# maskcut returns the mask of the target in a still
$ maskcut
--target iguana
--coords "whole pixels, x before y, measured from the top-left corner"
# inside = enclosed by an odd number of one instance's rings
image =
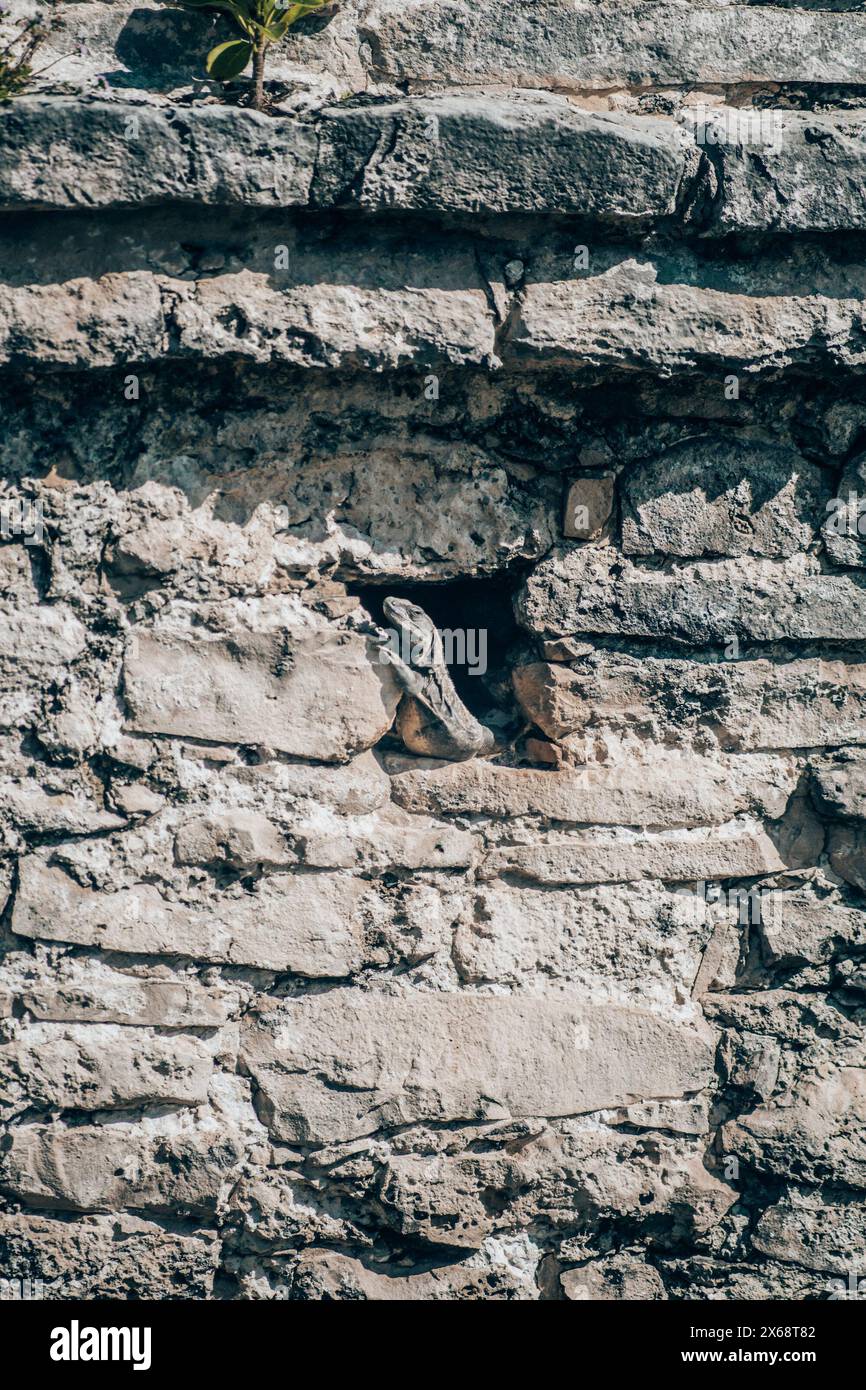
[[[460,699],[447,669],[442,639],[434,623],[421,608],[405,600],[389,597],[384,600],[383,609],[399,635],[399,652],[393,649],[386,634],[378,635],[382,648],[388,645],[387,658],[404,693],[397,710],[397,731],[409,751],[430,757],[458,761],[492,753],[496,747],[495,735],[470,713]]]

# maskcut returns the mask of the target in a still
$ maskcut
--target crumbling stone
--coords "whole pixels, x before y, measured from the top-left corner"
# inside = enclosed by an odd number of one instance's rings
[[[0,111],[0,1272],[53,1300],[544,1301],[812,1300],[833,1297],[864,1237],[866,920],[866,468],[864,17],[858,9],[736,4],[345,0],[270,50],[263,112],[232,93],[199,90],[197,64],[230,22],[148,0],[60,4],[29,89]],[[0,16],[0,50],[32,2],[9,0]]]

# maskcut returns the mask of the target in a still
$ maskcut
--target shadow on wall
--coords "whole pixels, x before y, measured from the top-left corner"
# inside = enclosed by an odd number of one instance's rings
[[[192,79],[205,79],[204,60],[210,47],[237,34],[235,26],[218,14],[196,13],[167,7],[163,10],[143,9],[134,10],[120,32],[115,45],[116,56],[128,71],[121,69],[103,74],[113,86],[155,90],[164,85],[167,72]],[[292,31],[299,36],[315,34],[327,28],[335,17],[336,8],[300,19]]]
[[[188,12],[167,7],[163,10],[142,9],[134,10],[119,33],[115,46],[115,54],[124,67],[104,74],[111,85],[157,90],[164,85],[167,74],[205,80],[204,58],[211,46],[232,36],[233,27],[225,18],[216,14]]]

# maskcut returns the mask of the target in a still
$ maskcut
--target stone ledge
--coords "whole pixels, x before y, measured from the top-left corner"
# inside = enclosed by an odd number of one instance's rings
[[[532,266],[511,324],[503,355],[510,365],[567,369],[594,367],[647,371],[664,375],[707,369],[757,372],[790,367],[859,370],[866,362],[863,346],[863,297],[853,282],[838,285],[840,294],[810,292],[792,282],[784,286],[758,258],[741,274],[739,287],[724,284],[724,270],[717,264],[703,267],[693,279],[689,269],[634,255],[613,262],[603,250],[592,254],[589,273],[577,276],[564,256],[557,267]]]
[[[525,8],[489,2],[479,9],[462,0],[356,0],[345,0],[326,19],[294,28],[269,56],[269,80],[339,93],[368,91],[401,83],[422,87],[465,86],[550,89],[574,93],[632,93],[660,88],[729,87],[762,83],[826,85],[861,84],[866,66],[866,24],[862,13],[765,5],[688,3],[652,0],[629,4],[553,3],[540,0]],[[220,16],[166,8],[152,0],[114,0],[109,4],[81,0],[56,6],[67,23],[50,36],[40,52],[40,66],[51,64],[48,81],[84,87],[101,79],[123,87],[167,91],[204,76],[203,59],[211,44],[232,36],[232,25]],[[33,0],[11,0],[6,21],[33,12]]]
[[[675,215],[686,185],[697,174],[700,157],[685,132],[673,123],[641,117],[580,112],[564,98],[535,92],[530,98],[450,96],[409,100],[390,105],[326,110],[319,115],[320,151],[311,201],[320,206],[425,209],[459,212],[575,214],[607,222],[633,224]]]
[[[294,120],[274,121],[257,113],[220,106],[181,108],[142,102],[83,100],[65,97],[22,97],[0,112],[0,205],[4,210],[73,208],[92,209],[176,202],[274,207],[302,205],[308,200],[317,146],[312,128]]]
[[[372,50],[367,69],[377,81],[475,85],[498,83],[573,91],[703,84],[707,86],[760,83],[863,83],[866,66],[866,20],[862,14],[778,9],[763,6],[660,3],[571,5],[540,3],[519,7],[503,3],[474,6],[462,0],[380,0],[360,15],[359,34]]]
[[[294,118],[274,119],[247,110],[211,105],[180,108],[153,104],[25,96],[0,115],[0,205],[3,209],[102,208],[180,202],[267,207],[349,207],[503,213],[572,213],[617,223],[636,224],[673,215],[685,181],[696,173],[700,157],[686,133],[672,123],[644,118],[586,114],[575,110],[565,99],[540,94],[533,100],[452,97],[323,111],[315,124]]]
[[[404,288],[339,283],[340,271],[316,285],[273,283],[282,277],[254,271],[202,277],[196,284],[140,271],[103,274],[93,280],[81,275],[58,284],[8,288],[0,283],[0,364],[49,368],[96,368],[177,358],[204,360],[242,358],[256,362],[283,362],[306,368],[393,370],[403,366],[499,366],[495,350],[495,325],[477,269],[465,289],[412,283],[426,268],[419,263],[407,270]]]
[[[0,228],[0,364],[53,370],[108,367],[181,358],[203,362],[236,359],[333,370],[382,371],[474,367],[522,372],[606,370],[674,375],[685,372],[862,371],[865,365],[866,275],[860,265],[814,241],[788,252],[775,246],[738,261],[669,248],[651,258],[622,243],[587,247],[587,267],[575,269],[573,251],[555,231],[535,243],[522,266],[522,284],[509,283],[506,267],[523,244],[514,238],[500,242],[430,222],[358,218],[346,229],[331,215],[228,208],[216,220],[211,210],[175,207],[111,213],[111,236],[93,237],[94,216],[25,214]]]
[[[834,114],[775,111],[739,111],[723,108],[709,122],[694,123],[695,134],[709,151],[717,170],[720,190],[713,211],[709,230],[714,236],[736,232],[832,232],[865,227],[866,218],[866,109]]]
[[[586,547],[569,550],[563,547],[552,553],[535,568],[517,599],[518,620],[530,631],[546,637],[603,634],[660,638],[692,645],[725,645],[733,639],[754,642],[837,640],[866,641],[866,622],[863,611],[864,581],[858,574],[823,574],[814,556],[797,556],[787,561],[744,559],[689,563],[668,572],[641,567],[608,550]]]
[[[408,99],[390,104],[326,108],[313,117],[270,117],[234,107],[35,96],[20,98],[0,114],[0,210],[98,209],[177,203],[266,208],[303,207],[452,213],[573,215],[608,226],[637,229],[667,222],[694,226],[708,237],[738,232],[821,232],[866,229],[866,111],[822,114],[718,108],[709,122],[691,114],[685,120],[580,111],[564,97],[538,92],[506,96],[454,95]]]

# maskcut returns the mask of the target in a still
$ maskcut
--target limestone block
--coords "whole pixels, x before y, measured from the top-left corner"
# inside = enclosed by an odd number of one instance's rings
[[[866,635],[864,583],[857,574],[823,574],[813,556],[798,556],[786,561],[760,560],[723,560],[689,563],[674,571],[651,570],[629,563],[610,550],[582,547],[554,552],[534,569],[518,598],[518,615],[525,628],[545,637],[603,634],[671,639],[700,646],[707,643],[725,645],[733,639],[768,642],[788,639],[861,641]]]
[[[818,761],[813,765],[814,795],[821,810],[830,815],[859,821],[866,820],[866,757],[857,749],[842,749],[833,760]]]
[[[192,1106],[205,1101],[213,1063],[212,1049],[201,1040],[176,1034],[162,1036],[149,1030],[97,1023],[84,1024],[41,1022],[22,1028],[10,1042],[0,1044],[0,1075],[3,1079],[4,1107],[8,1114],[19,1113],[30,1107],[82,1110],[110,1110],[145,1104],[167,1102]]]
[[[737,1156],[761,1172],[787,1180],[819,1186],[827,1181],[861,1189],[866,1187],[866,1134],[863,1127],[866,1116],[866,1085],[862,1066],[844,1067],[815,1079],[803,1078],[793,1093],[723,1126],[722,1133],[723,1152]]]
[[[565,1297],[570,1300],[611,1301],[650,1301],[665,1300],[668,1296],[663,1282],[656,1270],[637,1255],[621,1254],[590,1263],[583,1267],[567,1270],[562,1273],[560,1280]]]
[[[852,826],[835,826],[830,829],[828,840],[828,854],[831,866],[842,878],[863,892],[866,892],[866,831],[860,824]]]
[[[765,1210],[757,1224],[751,1240],[756,1250],[772,1258],[795,1263],[820,1273],[843,1275],[844,1285],[849,1273],[860,1274],[856,1252],[863,1250],[866,1234],[863,1201],[833,1202],[812,1191],[794,1189],[791,1195]]]
[[[685,557],[755,555],[782,559],[806,548],[815,538],[825,514],[830,489],[822,470],[792,452],[740,441],[725,442],[722,447],[710,437],[678,445],[628,473],[621,483],[623,503],[623,551],[633,555],[667,554]]]
[[[303,630],[293,635],[250,634],[236,639],[188,640],[154,634],[139,633],[124,665],[124,691],[130,714],[126,727],[131,732],[157,733],[229,743],[262,744],[290,754],[339,763],[376,742],[391,724],[399,697],[388,666],[375,663],[364,639],[353,634]]]
[[[466,868],[471,864],[474,854],[474,838],[470,833],[447,826],[426,828],[402,827],[381,823],[350,829],[341,835],[300,834],[300,844],[304,862],[310,866],[382,871],[394,868],[415,869],[449,869]]]
[[[181,117],[173,107],[99,100],[83,102],[75,97],[28,95],[4,109],[0,122],[0,204],[5,208],[84,208],[149,205],[163,200],[212,204],[241,203],[265,208],[305,203],[309,195],[317,142],[312,128],[294,120],[274,124],[266,115],[215,105],[184,109]]]
[[[747,807],[764,806],[772,816],[781,814],[794,787],[791,765],[780,760],[772,765],[758,757],[735,765],[698,758],[679,758],[673,754],[645,765],[626,764],[545,771],[511,768],[477,760],[455,765],[399,772],[392,778],[393,799],[408,811],[448,815],[478,814],[496,817],[539,817],[562,822],[602,825],[642,825],[660,827],[720,824]]]
[[[540,256],[517,303],[502,357],[510,369],[536,368],[634,370],[668,376],[690,371],[743,375],[742,386],[756,373],[793,366],[830,371],[834,367],[862,368],[865,359],[862,341],[863,286],[835,273],[806,294],[774,258],[755,258],[748,280],[719,285],[720,276],[689,258],[648,260],[631,250],[610,251],[594,245],[586,270],[563,257]]]
[[[471,984],[490,982],[512,986],[549,983],[580,990],[593,999],[635,1003],[644,1007],[676,1010],[690,993],[711,921],[710,911],[695,882],[690,893],[676,893],[658,883],[606,884],[559,888],[493,878],[481,884],[460,921],[454,938],[453,957],[462,981]],[[657,945],[662,936],[666,944],[663,959]]]
[[[216,1232],[200,1228],[189,1232],[167,1231],[161,1225],[126,1213],[113,1216],[85,1216],[70,1222],[45,1214],[0,1214],[0,1243],[4,1252],[4,1278],[27,1281],[47,1300],[114,1299],[121,1293],[130,1299],[206,1299],[212,1295],[214,1278],[219,1265],[220,1245]]]
[[[584,540],[597,539],[610,517],[614,504],[615,480],[611,475],[598,478],[582,478],[572,483],[566,497],[563,522],[563,535]]]
[[[179,956],[314,976],[343,976],[358,968],[363,956],[361,915],[367,886],[360,880],[338,874],[274,874],[262,882],[259,893],[228,894],[194,908],[163,897],[156,885],[144,883],[110,893],[83,888],[61,869],[34,855],[22,860],[20,883],[13,914],[13,931],[18,935],[138,954]]]
[[[543,2],[526,11],[495,2],[480,9],[459,0],[427,0],[407,6],[396,0],[377,0],[363,15],[360,34],[371,45],[371,72],[379,81],[474,85],[497,84],[579,92],[628,86],[637,87],[774,82],[856,82],[866,60],[866,36],[855,14],[740,5],[640,3],[612,8],[584,3],[567,6]]]
[[[253,812],[239,811],[200,818],[191,818],[181,823],[175,839],[175,856],[180,864],[227,864],[237,868],[251,868],[257,865],[286,866],[297,861],[277,826],[266,817]]]
[[[169,970],[152,974],[118,970],[97,959],[71,956],[58,965],[49,978],[22,980],[17,989],[24,1007],[35,1019],[59,1022],[112,1023],[130,1025],[153,1025],[166,1028],[215,1028],[226,1022],[230,1014],[231,991],[198,983],[197,978],[176,974]]]
[[[334,108],[321,113],[319,157],[311,194],[314,205],[461,211],[574,213],[623,225],[674,214],[683,182],[697,172],[699,153],[684,131],[672,123],[639,117],[582,112],[561,96],[535,94],[529,103],[505,97],[455,94],[375,106]]]
[[[743,140],[742,117],[732,119],[726,108],[713,116],[712,131],[724,173],[721,194],[714,208],[713,231],[723,235],[757,229],[768,231],[832,231],[861,228],[866,224],[866,198],[862,184],[863,140],[862,112],[774,112],[769,137],[755,150],[753,140]]]
[[[263,1115],[276,1137],[316,1144],[346,1140],[389,1126],[415,1122],[578,1113],[701,1089],[711,1075],[712,1043],[708,1033],[638,1009],[595,1008],[580,1001],[530,996],[492,997],[407,992],[395,995],[335,991],[287,1002],[248,1021],[241,1053],[262,1094]]]
[[[712,879],[750,878],[816,864],[824,844],[824,831],[816,818],[807,816],[792,836],[784,823],[764,825],[753,821],[732,821],[709,832],[693,831],[647,835],[635,840],[574,838],[493,851],[485,857],[480,870],[487,876],[510,875],[550,884],[621,882],[649,879],[683,883]]]
[[[140,1211],[188,1213],[200,1217],[214,1214],[222,1189],[243,1157],[244,1147],[239,1134],[226,1126],[159,1132],[141,1124],[123,1122],[106,1125],[46,1125],[30,1123],[12,1128],[8,1147],[0,1159],[0,1185],[18,1200],[38,1207],[64,1211],[109,1212],[132,1206]]]
[[[627,736],[633,733],[669,747],[692,745],[698,735],[714,735],[723,749],[748,751],[821,747],[842,742],[866,742],[866,664],[809,658],[787,661],[756,659],[691,661],[678,658],[664,659],[593,650],[570,664],[538,662],[515,667],[512,676],[516,697],[527,716],[552,739],[589,738],[604,730]]]

